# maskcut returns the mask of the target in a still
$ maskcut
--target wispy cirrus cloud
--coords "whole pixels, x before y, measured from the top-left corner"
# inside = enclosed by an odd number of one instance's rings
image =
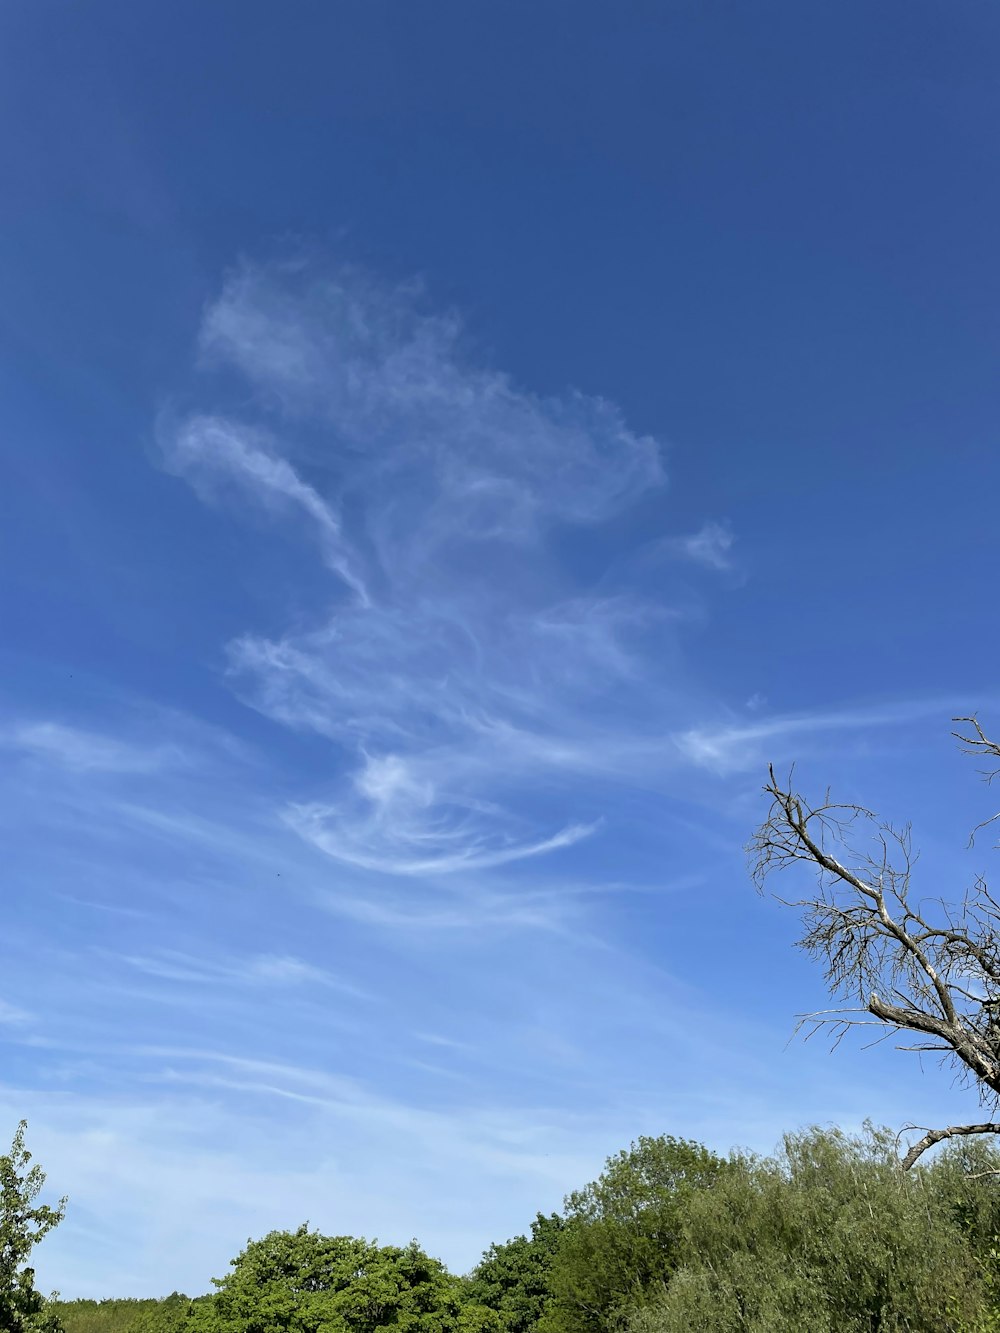
[[[734,541],[734,534],[728,524],[716,521],[707,521],[694,534],[668,539],[670,549],[683,559],[720,571],[730,570],[733,566],[731,551]]]
[[[455,316],[428,313],[419,287],[385,287],[356,271],[294,262],[236,268],[206,312],[199,338],[203,368],[236,373],[243,384],[239,414],[227,407],[220,387],[210,410],[176,421],[163,435],[168,464],[206,500],[241,499],[266,510],[316,549],[292,618],[265,632],[251,626],[227,645],[228,680],[244,702],[291,731],[330,742],[329,776],[284,805],[283,823],[309,845],[351,870],[427,883],[441,876],[487,875],[504,866],[570,851],[586,839],[598,842],[611,785],[664,789],[684,768],[731,776],[761,763],[768,748],[855,725],[843,711],[691,723],[718,710],[685,668],[671,590],[684,584],[681,562],[731,572],[734,535],[726,522],[710,521],[683,537],[639,525],[632,539],[615,542],[615,560],[587,575],[565,552],[582,528],[598,548],[603,524],[661,493],[665,478],[659,446],[628,427],[614,404],[574,393],[542,398],[474,360]],[[348,893],[341,908],[374,921],[402,921],[420,907],[383,898],[362,909]],[[448,923],[466,912],[437,901],[428,916]],[[868,710],[857,725],[886,725],[880,710]]]
[[[230,679],[244,700],[279,723],[328,738],[355,758],[328,795],[289,806],[286,823],[326,855],[357,868],[410,877],[488,869],[568,848],[596,829],[595,818],[565,807],[542,820],[525,797],[540,768],[580,775],[599,765],[602,744],[619,753],[649,729],[633,692],[651,683],[646,641],[663,631],[663,608],[657,599],[580,584],[560,555],[560,542],[572,527],[599,525],[664,485],[657,442],[630,430],[613,404],[576,393],[544,398],[519,388],[504,374],[474,364],[456,318],[426,313],[416,288],[383,288],[353,270],[322,273],[304,262],[238,268],[206,313],[200,339],[203,365],[237,370],[254,392],[254,420],[215,408],[164,428],[167,463],[207,500],[245,497],[311,535],[342,585],[317,594],[314,622],[265,636],[251,629],[228,645]]]
[[[750,724],[731,721],[688,729],[674,735],[674,744],[683,756],[696,765],[722,775],[762,768],[769,759],[784,761],[793,741],[798,754],[819,736],[831,733],[865,733],[901,726],[926,718],[938,719],[970,706],[967,702],[929,698],[903,701],[856,709],[830,709],[807,714],[789,714],[760,719]]]
[[[504,373],[475,365],[464,348],[460,323],[455,316],[426,313],[416,286],[388,288],[348,268],[326,275],[304,261],[266,266],[246,264],[231,274],[218,300],[207,311],[200,335],[205,362],[236,367],[284,420],[323,420],[336,432],[325,452],[327,467],[340,458],[340,473],[351,489],[412,485],[406,513],[387,503],[373,527],[385,543],[413,542],[419,528],[429,545],[440,545],[458,534],[475,539],[524,537],[554,516],[587,523],[610,516],[664,480],[656,441],[630,431],[613,403],[576,393],[544,398],[519,388]]]
[[[263,431],[214,416],[196,415],[186,419],[176,431],[165,436],[168,462],[176,471],[189,479],[203,499],[220,501],[232,490],[279,514],[286,512],[305,516],[312,525],[330,567],[339,574],[364,605],[369,601],[361,577],[354,569],[351,554],[344,541],[339,519],[333,509],[312,486],[305,483],[278,450],[280,446]]]
[[[576,891],[559,888],[555,889],[506,891],[478,886],[472,891],[449,893],[446,885],[426,886],[420,899],[383,888],[376,891],[365,885],[365,891],[328,891],[317,895],[315,902],[333,916],[389,932],[405,932],[409,935],[442,932],[446,934],[467,933],[474,936],[487,932],[529,930],[565,935],[570,934],[580,911],[581,900],[589,895],[586,888]]]
[[[9,707],[0,709],[0,750],[36,769],[75,775],[138,777],[157,777],[217,769],[234,761],[247,766],[256,760],[252,749],[230,731],[187,712],[157,704],[140,696],[119,693],[110,709],[104,699],[83,697],[72,720]]]
[[[529,842],[503,843],[471,827],[472,821],[463,819],[447,824],[439,802],[433,825],[413,819],[412,814],[407,825],[386,824],[379,815],[354,821],[344,819],[343,806],[292,806],[287,815],[288,823],[307,840],[335,859],[366,869],[411,876],[491,869],[572,846],[595,831],[597,824],[567,826],[547,838]]]
[[[31,1021],[31,1015],[27,1010],[0,999],[0,1025],[21,1026]]]
[[[139,955],[118,955],[116,960],[141,973],[155,978],[188,986],[212,987],[237,985],[261,989],[311,985],[332,989],[359,999],[369,998],[364,990],[311,963],[290,955],[261,954],[239,959],[228,959],[189,953],[172,949],[162,949],[155,952]]]
[[[308,841],[336,859],[365,869],[412,876],[425,876],[494,868],[571,846],[595,831],[596,824],[571,824],[548,836],[529,840],[515,838],[507,830],[506,811],[459,792],[452,796],[422,771],[394,753],[377,757],[365,756],[363,766],[354,774],[357,810],[342,801],[334,805],[293,805],[286,813],[286,822]]]
[[[76,772],[100,772],[130,774],[152,773],[166,766],[182,764],[188,761],[184,751],[172,743],[142,744],[49,720],[36,720],[15,724],[0,732],[0,747],[40,761]]]

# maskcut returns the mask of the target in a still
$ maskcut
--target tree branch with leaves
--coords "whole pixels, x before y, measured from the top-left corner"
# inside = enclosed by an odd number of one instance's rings
[[[59,1321],[34,1286],[34,1270],[27,1265],[34,1246],[64,1219],[66,1199],[61,1199],[56,1207],[35,1203],[45,1183],[45,1175],[39,1165],[29,1166],[31,1155],[24,1145],[26,1122],[21,1121],[15,1134],[10,1152],[0,1156],[0,1328],[9,1333],[59,1333]]]
[[[760,891],[773,873],[804,863],[816,873],[814,893],[798,900],[778,899],[800,913],[805,930],[797,944],[822,965],[829,991],[846,1006],[807,1016],[801,1021],[833,1028],[835,1046],[852,1027],[871,1025],[883,1029],[883,1036],[906,1034],[916,1040],[900,1049],[937,1054],[978,1091],[993,1113],[1000,1105],[1000,906],[981,875],[957,901],[917,899],[912,888],[914,857],[910,827],[888,824],[860,805],[833,803],[829,793],[815,806],[794,789],[792,777],[779,781],[772,766],[764,789],[772,803],[749,848],[752,875]],[[930,1129],[907,1151],[902,1164],[909,1169],[929,1147],[952,1136],[1000,1132],[1000,1122]],[[954,733],[965,753],[1000,762],[1000,743],[989,738],[974,716],[953,719],[965,729]],[[999,763],[982,774],[989,783],[1000,773]],[[999,818],[1000,814],[979,825],[972,835]]]

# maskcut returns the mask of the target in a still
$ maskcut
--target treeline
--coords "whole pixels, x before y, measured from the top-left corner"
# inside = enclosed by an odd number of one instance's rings
[[[211,1296],[191,1300],[176,1293],[164,1301],[51,1302],[48,1308],[68,1333],[507,1333],[800,1333],[983,1333],[1000,1329],[1000,1153],[982,1141],[955,1142],[928,1164],[905,1173],[891,1132],[869,1127],[856,1138],[830,1129],[788,1135],[776,1155],[763,1157],[736,1152],[724,1158],[693,1142],[666,1137],[642,1139],[609,1160],[599,1179],[567,1197],[562,1214],[538,1215],[526,1234],[491,1246],[471,1275],[456,1277],[415,1242],[400,1248],[310,1231],[276,1232],[248,1244]]]
[[[67,1302],[56,1300],[48,1302],[48,1308],[67,1332],[80,1333],[180,1333],[191,1326],[190,1316],[193,1306],[213,1300],[211,1296],[192,1299],[182,1293],[175,1292],[164,1299],[108,1299],[99,1301],[83,1299]]]

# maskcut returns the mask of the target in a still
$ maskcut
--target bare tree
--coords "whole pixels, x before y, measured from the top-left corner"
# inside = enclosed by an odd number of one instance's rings
[[[916,1041],[899,1049],[936,1053],[968,1083],[976,1086],[992,1116],[1000,1106],[1000,906],[980,875],[958,901],[915,899],[910,888],[914,857],[909,826],[893,827],[862,807],[832,803],[828,791],[822,803],[813,807],[787,782],[779,783],[771,766],[765,790],[771,798],[770,812],[750,843],[752,873],[759,890],[771,873],[803,861],[818,873],[814,894],[798,901],[779,900],[800,911],[805,929],[798,945],[822,963],[830,993],[848,1006],[809,1015],[802,1021],[833,1027],[835,1045],[851,1027],[868,1025],[883,1029],[882,1035],[912,1034]],[[929,1147],[951,1136],[1000,1132],[1000,1123],[990,1122],[929,1130],[907,1151],[902,1164],[908,1170]],[[965,753],[1000,761],[1000,742],[989,739],[974,716],[952,719],[965,729],[954,733]],[[983,773],[988,783],[1000,773],[1000,765]]]

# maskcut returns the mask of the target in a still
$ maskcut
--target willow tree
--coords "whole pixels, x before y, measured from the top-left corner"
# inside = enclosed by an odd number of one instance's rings
[[[1000,1106],[1000,906],[982,875],[952,898],[918,898],[912,882],[914,859],[910,826],[893,826],[859,805],[833,803],[828,792],[817,805],[795,790],[791,779],[779,781],[772,766],[764,789],[771,801],[769,812],[750,844],[751,870],[759,890],[773,872],[804,863],[816,872],[814,892],[799,900],[778,899],[799,911],[805,930],[797,944],[820,963],[837,1008],[806,1016],[818,1025],[831,1025],[835,1043],[853,1026],[876,1025],[887,1035],[905,1035],[901,1050],[936,1053],[977,1091],[992,1117]],[[965,753],[987,760],[986,781],[1000,775],[1000,742],[989,738],[975,716],[952,719],[964,729],[953,733]],[[953,1136],[1000,1133],[1000,1122],[990,1121],[928,1129],[903,1157],[903,1166],[910,1168],[930,1146]],[[978,826],[972,835],[995,821],[1000,814]]]

